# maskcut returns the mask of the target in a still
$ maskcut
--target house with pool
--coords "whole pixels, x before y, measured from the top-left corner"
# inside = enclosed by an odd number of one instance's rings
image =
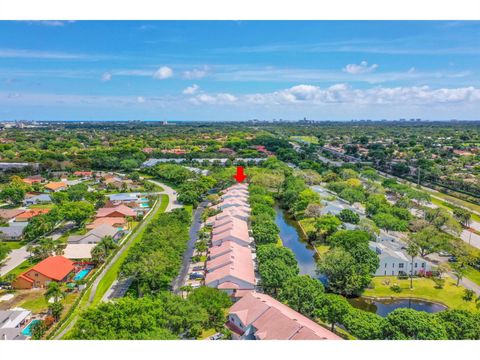
[[[50,256],[20,275],[13,281],[12,286],[16,289],[24,289],[43,288],[47,287],[49,283],[53,281],[60,282],[67,282],[71,276],[73,276],[79,269],[74,262],[62,256]]]

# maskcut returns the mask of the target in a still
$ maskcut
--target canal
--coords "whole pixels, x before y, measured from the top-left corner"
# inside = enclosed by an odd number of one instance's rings
[[[275,206],[276,218],[276,223],[280,230],[280,235],[283,245],[291,249],[296,257],[301,274],[309,275],[315,278],[319,278],[316,274],[316,259],[315,261],[316,254],[314,249],[302,237],[302,233],[296,222],[289,218],[288,214],[277,205]]]

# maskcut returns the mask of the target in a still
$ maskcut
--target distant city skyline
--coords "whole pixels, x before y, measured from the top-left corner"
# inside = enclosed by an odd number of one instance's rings
[[[480,22],[454,21],[221,21],[56,21],[0,21],[0,120],[134,120],[234,121],[284,119],[342,120],[419,118],[433,120],[480,120]]]

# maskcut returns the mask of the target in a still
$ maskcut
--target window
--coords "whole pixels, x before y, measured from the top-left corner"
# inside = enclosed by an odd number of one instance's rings
[[[399,268],[402,269],[404,268],[404,263],[399,263]]]
[[[385,268],[387,268],[387,263],[385,263]]]
[[[418,263],[415,263],[415,268],[419,267],[418,266]]]
[[[423,262],[421,265],[422,268],[425,268],[426,264]]]
[[[392,268],[396,267],[395,266],[394,267],[395,263],[392,263]]]

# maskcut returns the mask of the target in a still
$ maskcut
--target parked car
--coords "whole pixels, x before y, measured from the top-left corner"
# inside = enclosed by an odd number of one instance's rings
[[[195,273],[191,273],[189,277],[190,280],[199,279],[204,279],[204,275],[202,273],[194,272]]]
[[[199,271],[203,271],[204,269],[204,267],[202,266],[196,266],[191,269],[196,272]]]
[[[440,257],[448,257],[452,256],[451,254],[445,251],[439,251],[438,254]]]

